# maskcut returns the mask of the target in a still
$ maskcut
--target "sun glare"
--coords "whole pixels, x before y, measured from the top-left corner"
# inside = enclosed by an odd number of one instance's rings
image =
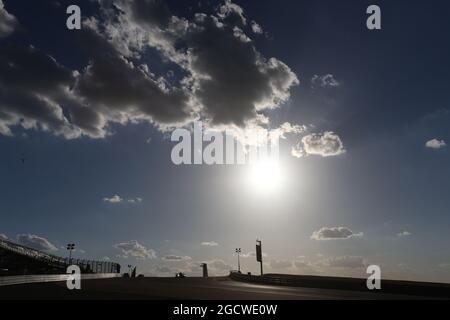
[[[273,193],[279,191],[283,184],[283,175],[279,161],[269,160],[261,160],[249,166],[249,181],[251,189],[259,193]]]

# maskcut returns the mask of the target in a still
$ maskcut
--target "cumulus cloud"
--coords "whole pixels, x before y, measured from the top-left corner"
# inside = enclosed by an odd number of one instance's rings
[[[335,256],[325,257],[320,254],[318,254],[313,257],[308,258],[303,256],[296,259],[293,263],[294,267],[296,271],[305,274],[313,274],[317,275],[324,274],[329,274],[331,273],[342,276],[348,276],[354,274],[352,269],[360,269],[366,267],[368,263],[365,258],[358,256],[347,255],[343,256]]]
[[[225,0],[224,4],[220,6],[218,13],[218,16],[222,19],[232,18],[237,19],[244,25],[246,25],[247,21],[244,15],[244,11],[243,8],[229,0]]]
[[[5,9],[4,4],[2,0],[0,0],[0,38],[7,37],[17,29],[19,25],[17,20],[15,16],[11,14]]]
[[[155,0],[133,1],[129,1],[117,1],[121,8],[128,9],[128,13],[132,15],[133,20],[138,24],[142,24],[147,25],[151,27],[157,27],[162,29],[168,27],[172,16],[170,10],[166,4],[163,0]]]
[[[410,232],[406,231],[404,231],[397,233],[397,236],[400,237],[408,237],[412,235]]]
[[[287,269],[292,267],[293,265],[292,261],[284,260],[271,260],[270,265],[271,268],[276,269]]]
[[[229,27],[221,26],[213,17],[205,17],[199,24],[202,28],[192,33],[188,38],[188,42],[192,51],[189,66],[193,79],[197,83],[196,98],[200,103],[207,118],[211,119],[213,124],[233,124],[243,127],[248,121],[256,119],[260,111],[267,109],[274,109],[289,98],[289,91],[292,86],[299,83],[296,76],[287,65],[275,58],[264,59],[251,42],[240,40]],[[221,61],[220,65],[225,67],[218,67],[217,61]]]
[[[124,242],[113,245],[113,247],[120,250],[123,258],[133,257],[139,259],[143,259],[143,260],[148,258],[151,259],[156,258],[156,254],[155,250],[147,248],[139,243],[135,240],[131,240],[127,242]]]
[[[222,260],[218,259],[220,260],[214,260],[207,262],[208,266],[208,268],[212,270],[214,273],[218,273],[223,274],[224,272],[228,272],[232,270],[233,268],[232,266]]]
[[[181,89],[175,88],[170,88],[162,81],[154,78],[147,68],[137,66],[132,62],[123,57],[115,55],[103,55],[92,60],[91,64],[87,66],[78,80],[75,92],[82,97],[106,118],[124,124],[130,121],[143,120],[153,122],[172,123],[185,120],[189,115],[188,105],[189,95]]]
[[[169,261],[187,261],[193,259],[189,256],[185,256],[171,255],[167,255],[163,257],[162,260]]]
[[[134,198],[132,198],[127,200],[128,203],[140,203],[144,200],[142,198],[138,197]]]
[[[320,76],[318,75],[314,75],[311,80],[311,84],[312,88],[319,88],[317,87],[324,88],[332,88],[339,87],[341,83],[337,81],[332,74],[327,74],[325,75]]]
[[[167,266],[162,266],[158,265],[154,267],[153,270],[157,273],[167,274],[168,273],[175,273],[174,269],[171,268]]]
[[[441,149],[447,146],[446,142],[443,140],[434,139],[427,141],[425,145],[428,148],[438,150],[436,149]]]
[[[246,258],[256,258],[256,253],[255,251],[251,251],[246,253],[241,254],[241,257]],[[267,254],[263,252],[262,255],[263,257],[267,257]]]
[[[123,201],[123,197],[122,199],[119,195],[114,195],[111,197],[105,197],[104,196],[103,201],[106,202],[114,204],[121,203]]]
[[[126,200],[117,194],[110,197],[105,197],[102,199],[105,203],[106,202],[113,204],[117,204],[125,202],[134,204],[139,203],[140,203],[144,200],[140,197],[130,198]]]
[[[253,21],[251,23],[251,28],[253,32],[257,34],[262,34],[263,32],[263,28],[262,30],[261,24],[260,26],[257,22]]]
[[[334,268],[363,268],[367,265],[363,257],[357,256],[343,256],[341,257],[334,257],[326,259],[326,260],[322,262],[327,266]]]
[[[202,242],[201,245],[204,246],[208,246],[211,247],[220,245],[216,242],[214,241],[204,241],[206,242]]]
[[[346,152],[343,144],[339,136],[333,132],[326,132],[318,134],[315,133],[304,136],[301,140],[296,146],[292,147],[291,154],[296,157],[299,158],[310,155],[316,155],[324,157],[338,156]]]
[[[190,19],[174,15],[164,1],[156,0],[140,1],[112,0],[99,3],[100,11],[94,16],[84,18],[79,35],[81,46],[89,55],[89,62],[78,70],[71,70],[57,62],[53,57],[31,46],[1,46],[0,51],[0,134],[13,136],[15,126],[27,130],[41,130],[70,139],[82,137],[103,138],[113,134],[112,125],[121,124],[147,123],[162,131],[188,125],[195,120],[202,120],[210,130],[230,130],[245,144],[251,144],[251,137],[243,139],[243,130],[249,131],[266,130],[270,140],[276,137],[285,138],[285,134],[300,134],[307,130],[305,126],[287,122],[277,127],[272,123],[267,111],[279,108],[290,99],[290,90],[299,83],[297,76],[286,64],[275,57],[265,57],[245,32],[250,29],[256,33],[263,32],[262,27],[252,20],[248,24],[242,7],[228,0],[210,14],[196,14]],[[299,157],[310,155],[335,156],[346,152],[341,139],[333,132],[306,135],[292,150],[292,155]],[[316,76],[314,82],[322,87],[339,85],[332,75]],[[139,203],[141,198],[124,199],[116,195],[103,200],[110,203]],[[156,63],[165,71],[159,74],[152,69]],[[144,58],[148,51],[156,51],[151,60]]]
[[[31,234],[18,234],[16,237],[18,243],[22,245],[43,251],[56,251],[58,250],[55,245],[54,245],[48,240],[46,238]]]
[[[309,261],[307,261],[303,258],[302,260],[294,261],[294,266],[299,269],[303,269],[301,270],[307,269],[309,270],[313,268],[315,266]]]
[[[362,237],[363,233],[362,232],[358,233],[354,233],[353,231],[346,227],[334,227],[330,228],[326,227],[324,227],[317,231],[314,231],[312,235],[311,234],[311,239],[316,240],[330,240],[349,239],[355,237]]]
[[[13,47],[3,46],[0,50],[0,134],[13,135],[13,127],[47,131],[69,139],[83,136],[102,138],[112,134],[111,124],[122,124],[146,122],[162,130],[183,125],[200,118],[214,125],[232,125],[243,127],[264,117],[263,111],[278,108],[289,99],[291,88],[299,83],[297,76],[286,64],[274,57],[266,58],[257,49],[253,42],[237,24],[247,25],[243,8],[228,0],[211,15],[197,14],[191,19],[175,16],[165,2],[159,0],[145,1],[112,0],[100,3],[100,12],[94,17],[86,17],[79,35],[83,47],[89,55],[89,64],[80,70],[71,70],[61,65],[52,57],[32,47]],[[148,50],[157,50],[161,61],[142,59]],[[161,65],[166,69],[164,74],[156,74],[152,69],[152,63]],[[253,32],[259,32],[257,25],[252,23]],[[170,79],[167,74],[177,75]]]
[[[70,123],[63,111],[61,104],[70,101],[72,96],[67,92],[75,79],[75,74],[71,71],[57,63],[53,58],[32,46],[15,46],[6,44],[0,47],[0,133],[12,136],[11,127],[20,126],[25,129],[32,129],[52,132],[70,139],[77,137],[81,134],[81,129]]]

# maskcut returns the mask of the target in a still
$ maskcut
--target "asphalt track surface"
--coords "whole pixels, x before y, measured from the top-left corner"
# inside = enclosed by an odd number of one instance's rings
[[[232,280],[226,276],[216,278],[187,278],[183,279],[167,278],[122,278],[87,280],[81,282],[82,290],[68,290],[65,282],[38,283],[21,285],[6,286],[0,287],[0,299],[55,299],[59,300],[72,299],[119,299],[186,300],[375,300],[420,299],[420,297],[414,296],[340,290],[305,288],[252,284]]]

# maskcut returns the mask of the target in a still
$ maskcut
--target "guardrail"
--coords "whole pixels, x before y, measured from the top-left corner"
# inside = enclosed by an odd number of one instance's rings
[[[264,284],[278,285],[291,286],[298,286],[300,285],[293,282],[293,281],[286,278],[281,277],[269,276],[271,277],[263,276],[258,276],[254,275],[242,274],[234,271],[230,273],[230,277],[234,280],[249,282],[259,283]]]
[[[337,277],[313,276],[297,276],[270,274],[262,276],[258,276],[238,273],[233,271],[229,273],[232,280],[269,285],[327,289],[340,290],[363,291],[368,292],[365,279]],[[432,297],[450,299],[450,284],[444,283],[417,282],[411,281],[404,281],[390,280],[386,279],[381,281],[381,290],[375,290],[370,292],[420,296],[425,297]]]
[[[70,274],[59,274],[57,275],[34,275],[12,276],[8,276],[0,277],[0,286],[4,286],[22,284],[40,283],[47,282],[57,282],[68,281]],[[103,274],[82,274],[81,277],[82,280],[95,279],[103,279],[121,277],[121,275],[116,273],[105,273]]]

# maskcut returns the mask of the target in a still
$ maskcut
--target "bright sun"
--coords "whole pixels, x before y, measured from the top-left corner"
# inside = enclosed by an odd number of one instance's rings
[[[279,190],[283,183],[283,174],[280,165],[278,161],[270,160],[262,160],[250,165],[249,170],[249,180],[251,188],[259,193],[273,193]]]

